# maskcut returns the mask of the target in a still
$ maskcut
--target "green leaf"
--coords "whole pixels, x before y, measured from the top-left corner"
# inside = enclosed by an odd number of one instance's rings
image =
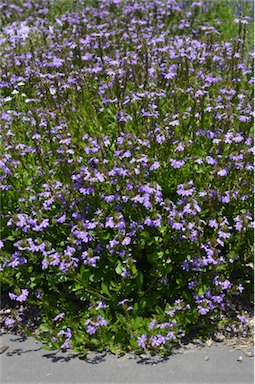
[[[101,284],[101,288],[102,292],[108,296],[108,297],[112,297],[111,292],[110,294],[109,289],[107,283],[103,282]]]
[[[141,349],[136,349],[138,350],[134,350],[134,352],[136,355],[140,355],[144,353],[145,352]]]
[[[103,239],[105,240],[109,240],[111,237],[111,235],[108,231],[107,233],[103,235]]]
[[[136,317],[132,325],[132,329],[135,330],[139,329],[143,324],[144,323],[143,318],[144,317],[139,316],[137,317]]]
[[[113,345],[110,345],[109,348],[110,352],[114,354],[117,354],[117,347]]]
[[[49,326],[45,325],[47,324],[42,324],[39,326],[39,330],[43,331],[44,332],[49,332],[50,330]]]
[[[27,284],[29,284],[29,288],[32,289],[37,286],[37,283],[35,282],[35,278],[31,278],[29,283]]]
[[[156,309],[155,307],[157,314],[161,315],[165,315],[164,311],[161,307],[157,306],[156,305]]]
[[[139,308],[139,304],[136,302],[135,304],[134,302],[133,309],[133,313],[136,314]]]
[[[75,292],[81,290],[83,290],[83,286],[82,285],[78,283],[76,283],[72,284],[72,285],[68,287],[68,290],[71,294],[71,292]]]
[[[137,286],[137,290],[140,291],[141,291],[143,284],[144,279],[143,276],[142,272],[139,271],[135,280]]]
[[[132,268],[132,272],[134,279],[137,275],[138,271],[135,265],[133,265]]]
[[[91,274],[89,277],[89,281],[93,282],[94,280],[94,274]]]
[[[44,346],[43,344],[43,349],[47,350],[51,350],[50,351],[54,349],[55,348],[53,348],[50,346],[45,344]],[[57,347],[56,349],[58,349]]]
[[[130,339],[130,345],[133,347],[137,347],[137,341],[134,339]]]
[[[110,290],[118,292],[121,288],[121,286],[117,283],[115,281],[111,281],[110,284],[109,288]]]
[[[115,269],[116,273],[119,275],[121,275],[123,269],[121,264],[118,264],[116,268]]]

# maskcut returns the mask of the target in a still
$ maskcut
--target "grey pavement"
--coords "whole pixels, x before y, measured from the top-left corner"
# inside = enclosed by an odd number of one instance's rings
[[[1,363],[1,384],[11,383],[20,384],[24,383],[28,384],[81,383],[85,384],[110,383],[140,384],[144,383],[163,384],[198,384],[202,383],[207,384],[215,383],[220,384],[230,383],[247,384],[254,384],[254,357],[247,357],[243,352],[221,344],[213,344],[209,347],[182,348],[167,358],[156,356],[148,358],[143,358],[129,354],[118,358],[117,356],[107,353],[100,353],[90,352],[85,359],[80,359],[71,352],[49,351],[42,348],[42,344],[35,341],[32,337],[26,338],[11,334],[3,334],[0,339],[0,347],[5,345],[9,347],[0,355]]]

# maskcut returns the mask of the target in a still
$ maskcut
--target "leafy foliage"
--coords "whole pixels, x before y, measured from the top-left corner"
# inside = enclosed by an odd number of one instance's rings
[[[146,1],[137,4],[133,1],[75,2],[43,1],[38,2],[4,2],[1,6],[1,81],[0,85],[1,121],[1,231],[0,254],[2,289],[8,290],[11,300],[38,307],[42,314],[39,336],[51,349],[72,348],[83,357],[89,349],[107,349],[114,353],[133,351],[139,355],[145,348],[168,354],[171,346],[183,337],[195,332],[202,337],[214,330],[223,314],[233,316],[229,309],[239,296],[248,303],[252,302],[253,292],[252,248],[253,242],[253,205],[251,187],[253,136],[252,103],[253,79],[251,2],[207,1],[208,2]],[[25,322],[20,313],[16,312],[5,323],[11,327],[17,322],[23,326]],[[236,305],[235,317],[244,322],[243,308]]]

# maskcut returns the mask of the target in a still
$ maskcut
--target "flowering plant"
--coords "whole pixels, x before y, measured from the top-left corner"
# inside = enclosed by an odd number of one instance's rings
[[[89,348],[107,349],[115,353],[130,350],[140,353],[145,348],[167,353],[174,343],[193,332],[203,336],[213,331],[222,315],[228,316],[230,305],[236,308],[235,318],[243,322],[240,297],[249,303],[252,295],[252,246],[253,242],[252,191],[253,110],[251,101],[253,86],[252,54],[250,50],[252,31],[251,2],[233,2],[226,7],[224,1],[206,2],[149,0],[139,3],[133,1],[107,0],[93,4],[81,1],[77,4],[48,0],[33,2],[29,0],[23,4],[10,1],[0,4],[2,19],[0,40],[1,58],[1,190],[2,196],[0,258],[3,289],[8,289],[10,301],[37,306],[42,313],[39,335],[50,348],[72,348],[83,356]],[[18,312],[5,321],[12,328],[16,321],[28,330],[24,316]]]

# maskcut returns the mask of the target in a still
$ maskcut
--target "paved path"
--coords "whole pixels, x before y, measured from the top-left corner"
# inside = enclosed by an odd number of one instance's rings
[[[32,337],[26,338],[14,335],[4,334],[0,339],[0,347],[9,346],[4,352],[0,348],[1,370],[1,384],[23,384],[53,384],[57,383],[66,384],[78,383],[85,384],[109,383],[156,384],[209,384],[213,383],[222,384],[228,383],[249,384],[254,384],[254,358],[245,356],[240,350],[234,350],[230,347],[217,344],[207,347],[176,350],[172,356],[164,359],[156,356],[149,359],[127,355],[119,358],[111,354],[90,352],[84,360],[79,359],[71,352],[58,352],[45,350],[40,343],[36,343]]]

